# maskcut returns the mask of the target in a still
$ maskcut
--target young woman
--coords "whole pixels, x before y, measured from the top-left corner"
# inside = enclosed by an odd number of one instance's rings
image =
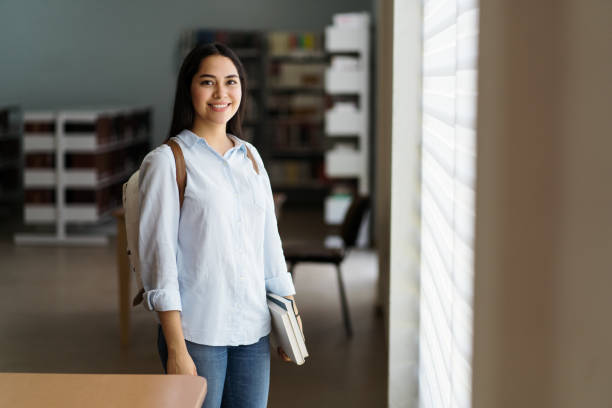
[[[203,407],[243,407],[264,408],[267,404],[270,364],[269,336],[270,318],[266,300],[266,291],[293,299],[295,292],[291,277],[287,271],[277,227],[270,182],[261,159],[255,147],[241,139],[241,124],[247,96],[245,71],[237,56],[226,46],[217,43],[198,46],[189,53],[182,64],[178,79],[170,135],[181,147],[186,163],[187,181],[182,209],[179,204],[174,155],[168,145],[159,146],[145,157],[140,170],[140,259],[145,291],[144,298],[146,307],[157,312],[160,323],[158,342],[159,353],[166,373],[199,375],[207,378],[207,393]],[[282,357],[287,360],[286,354],[279,350]]]

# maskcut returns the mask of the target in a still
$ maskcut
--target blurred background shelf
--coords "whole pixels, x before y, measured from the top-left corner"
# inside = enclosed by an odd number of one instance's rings
[[[370,194],[370,128],[370,17],[368,13],[334,14],[333,24],[325,29],[325,48],[330,57],[330,63],[325,72],[325,89],[331,101],[331,105],[326,111],[324,128],[328,150],[325,154],[324,167],[326,176],[330,179],[342,179],[342,181],[332,183],[329,196],[325,197],[324,218],[327,225],[339,225],[342,221],[353,197],[357,194],[365,196]],[[356,185],[354,190],[346,184],[346,180],[354,180]],[[364,229],[369,231],[369,225]]]
[[[180,60],[197,43],[223,42],[235,50],[243,62],[247,75],[247,87],[250,91],[247,116],[243,123],[243,138],[255,144],[266,165],[274,192],[283,192],[286,206],[315,206],[323,210],[325,198],[336,184],[365,193],[368,189],[368,171],[367,161],[369,138],[368,104],[366,100],[369,94],[369,14],[357,13],[355,18],[346,15],[334,16],[336,24],[321,32],[199,29],[184,32],[181,42]],[[342,142],[346,148],[346,138],[356,151],[347,161],[346,152],[335,152],[336,144]]]
[[[17,106],[9,106],[0,109],[0,216],[12,214],[19,214],[21,205],[23,198],[23,187],[22,174],[23,164],[22,151],[23,147],[21,134],[22,130],[22,112]]]
[[[95,224],[110,218],[110,213],[121,205],[122,185],[139,166],[150,147],[151,120],[152,112],[149,107],[120,107],[122,108],[48,111],[28,111],[23,114],[24,165],[22,170],[24,190],[23,201],[23,219],[25,225],[40,225],[55,224],[55,231],[51,234],[15,234],[16,243],[39,244],[67,243],[100,244],[106,243],[106,236],[74,236],[67,234],[67,225],[72,224]]]
[[[277,149],[273,150],[270,154],[272,158],[307,158],[314,159],[323,158],[325,153],[324,149],[296,148],[289,148],[287,149]]]
[[[293,94],[298,94],[296,93],[307,94],[321,95],[325,94],[325,90],[321,88],[316,87],[302,86],[303,87],[297,86],[271,86],[268,90],[269,93],[277,93],[284,94],[282,93]]]

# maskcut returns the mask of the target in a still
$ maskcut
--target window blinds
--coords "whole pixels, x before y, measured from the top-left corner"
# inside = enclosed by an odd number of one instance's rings
[[[425,0],[423,9],[422,180],[421,269],[419,391],[419,407],[471,407],[471,377],[473,310],[473,243],[475,208],[475,170],[476,136],[475,131],[477,76],[478,0]]]

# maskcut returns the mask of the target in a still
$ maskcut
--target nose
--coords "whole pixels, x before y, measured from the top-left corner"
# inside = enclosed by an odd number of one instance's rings
[[[214,89],[213,96],[214,98],[219,99],[223,97],[226,92],[225,86],[221,83],[217,83],[217,84]]]

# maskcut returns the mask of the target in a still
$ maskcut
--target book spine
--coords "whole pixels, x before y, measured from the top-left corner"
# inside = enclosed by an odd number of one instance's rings
[[[291,326],[292,326],[290,320],[289,314],[285,314],[283,317],[283,321],[287,333],[294,357],[295,364],[302,365],[304,362],[304,358],[302,355],[301,350],[299,346],[297,337]]]

